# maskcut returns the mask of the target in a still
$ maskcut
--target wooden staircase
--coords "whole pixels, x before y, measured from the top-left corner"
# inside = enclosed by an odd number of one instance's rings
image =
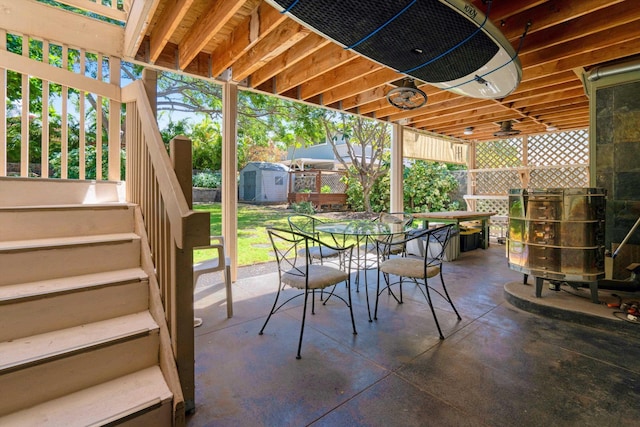
[[[79,426],[114,424],[161,426],[175,424],[174,396],[160,367],[160,325],[164,320],[154,319],[150,311],[149,277],[141,267],[141,237],[135,233],[135,206],[120,202],[116,193],[108,191],[87,204],[85,190],[76,191],[69,183],[66,191],[60,191],[56,204],[40,204],[48,196],[38,196],[30,182],[28,192],[21,191],[22,179],[0,180],[0,365],[0,390],[4,391],[0,404],[0,426],[50,425]],[[11,184],[18,193],[6,198]]]

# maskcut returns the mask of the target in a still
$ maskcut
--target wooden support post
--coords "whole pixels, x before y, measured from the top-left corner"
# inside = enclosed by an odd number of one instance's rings
[[[231,262],[231,273],[232,281],[236,282],[238,257],[237,250],[237,196],[238,192],[237,175],[237,102],[238,88],[236,83],[228,82],[223,84],[222,96],[223,108],[223,127],[222,134],[223,138],[222,157],[222,228],[226,246],[225,250]]]
[[[191,210],[192,208],[192,144],[190,139],[184,136],[175,136],[170,142],[170,155],[173,167],[188,205]]]
[[[191,246],[185,245],[180,249],[172,240],[171,244],[173,263],[175,267],[173,280],[175,284],[175,307],[180,309],[175,312],[176,324],[174,330],[177,334],[174,338],[177,364],[185,405],[185,412],[192,412],[195,408],[195,341],[193,329],[194,314],[193,305],[193,251]],[[175,172],[189,208],[192,208],[192,155],[191,140],[183,136],[178,136],[170,141],[170,155],[172,166]]]
[[[390,212],[400,212],[404,211],[403,200],[403,127],[399,124],[396,123],[392,125],[391,154],[390,187]]]

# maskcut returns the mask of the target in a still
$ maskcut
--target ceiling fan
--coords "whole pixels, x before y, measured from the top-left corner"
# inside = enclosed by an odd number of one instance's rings
[[[500,130],[495,132],[493,135],[497,137],[501,137],[512,136],[520,134],[520,130],[513,129],[512,124],[513,126],[513,121],[511,120],[508,120],[500,122]]]
[[[412,78],[404,78],[401,85],[389,91],[386,96],[387,99],[390,104],[398,108],[405,110],[410,110],[418,108],[424,105],[427,101],[427,97],[426,93],[419,89]]]

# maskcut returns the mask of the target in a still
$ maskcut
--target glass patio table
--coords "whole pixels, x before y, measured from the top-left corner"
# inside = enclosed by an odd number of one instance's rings
[[[376,240],[397,234],[404,234],[414,229],[399,223],[388,223],[371,220],[346,220],[348,221],[327,222],[316,225],[316,231],[320,232],[329,233],[335,237],[339,235],[343,237],[343,243],[347,243],[350,239],[355,239],[356,289],[359,293],[359,282],[360,272],[364,270],[364,283],[369,321],[372,321],[370,310],[367,281],[367,270],[376,267],[378,260]]]

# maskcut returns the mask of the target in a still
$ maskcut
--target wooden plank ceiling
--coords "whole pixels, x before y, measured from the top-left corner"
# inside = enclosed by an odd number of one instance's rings
[[[527,22],[531,23],[519,54],[523,69],[523,79],[518,88],[505,99],[482,100],[460,96],[428,85],[419,87],[428,95],[427,105],[414,110],[399,110],[388,103],[384,95],[395,86],[389,85],[403,76],[326,40],[259,0],[156,0],[157,5],[146,20],[145,35],[137,49],[136,60],[168,69],[219,80],[232,80],[256,90],[406,125],[415,128],[468,140],[492,140],[502,121],[515,120],[513,127],[525,134],[544,133],[549,125],[565,131],[589,126],[589,102],[582,83],[582,73],[598,66],[640,54],[640,2],[636,0],[493,0],[489,17],[517,49]],[[474,0],[473,4],[484,13],[487,8],[482,0]],[[466,127],[474,127],[473,135],[463,135]]]

